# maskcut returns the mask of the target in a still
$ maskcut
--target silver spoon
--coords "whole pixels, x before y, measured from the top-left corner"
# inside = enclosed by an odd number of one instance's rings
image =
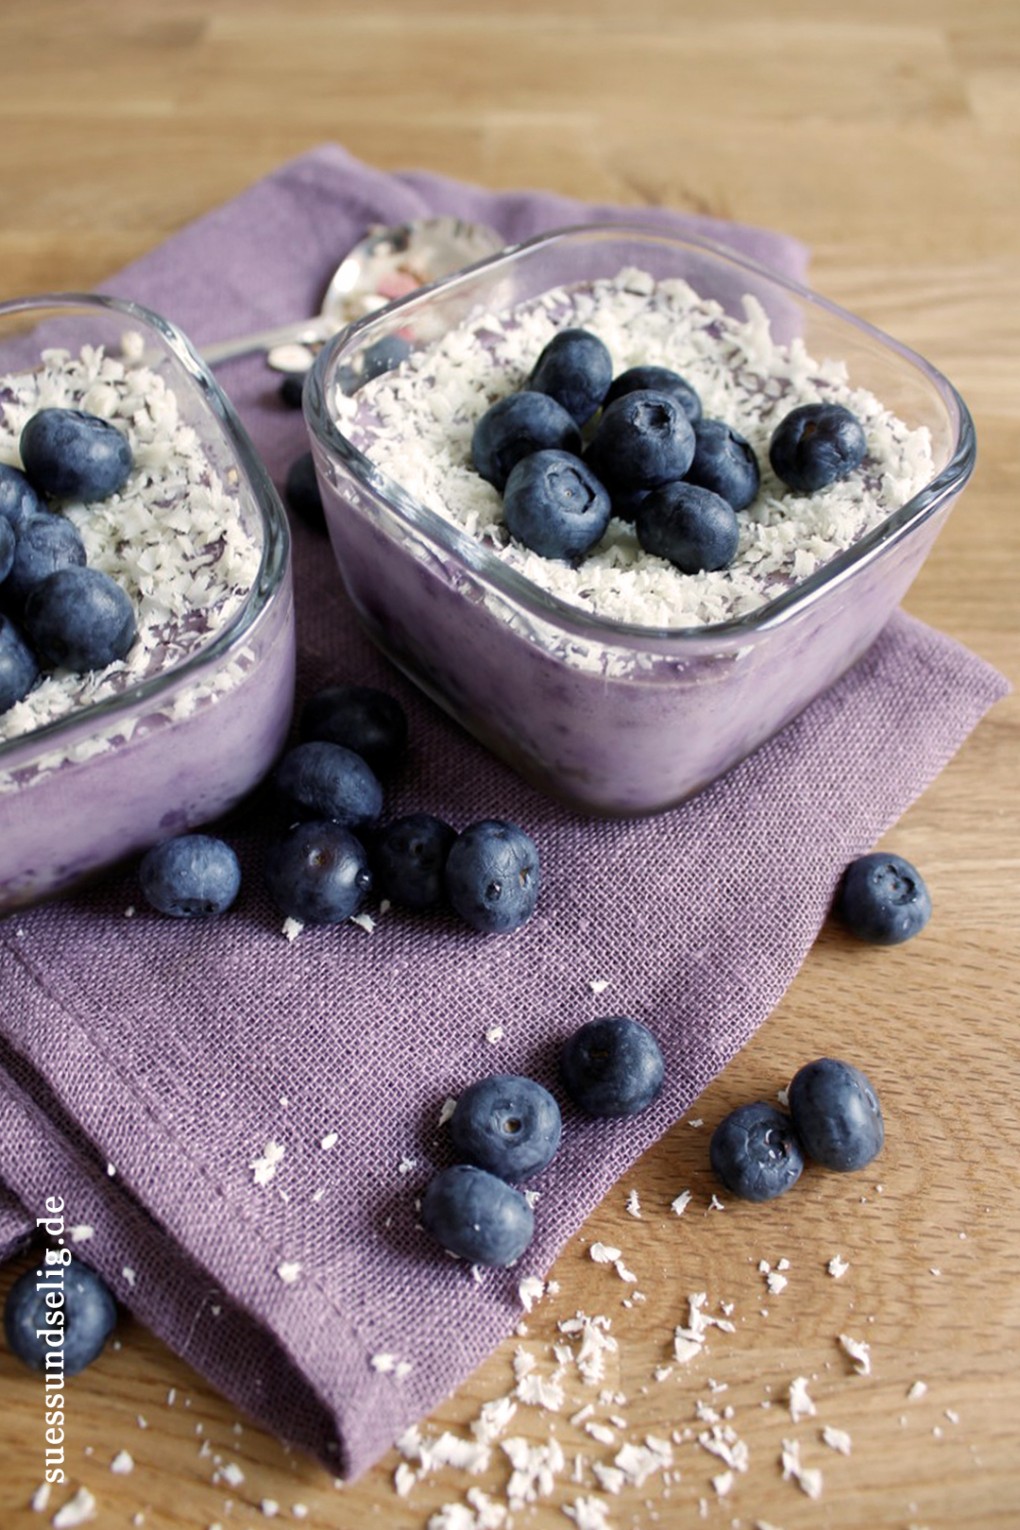
[[[436,216],[388,227],[373,226],[340,263],[326,290],[319,315],[203,347],[203,357],[210,366],[255,351],[266,351],[270,367],[285,372],[305,371],[314,358],[314,350],[348,324],[417,287],[502,249],[507,241],[492,228],[447,216]]]

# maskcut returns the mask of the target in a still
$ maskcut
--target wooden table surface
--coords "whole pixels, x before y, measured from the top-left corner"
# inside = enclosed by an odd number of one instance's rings
[[[638,206],[650,202],[760,222],[795,234],[811,245],[813,285],[922,352],[954,379],[975,413],[980,444],[977,473],[906,604],[1016,678],[1020,435],[1020,9],[1014,0],[860,0],[853,8],[800,0],[724,0],[708,7],[683,0],[372,0],[34,0],[0,10],[0,297],[89,286],[299,151],[331,139],[382,168],[424,167],[504,188],[535,186]],[[623,1442],[676,1434],[672,1472],[604,1497],[612,1526],[981,1527],[1020,1525],[1020,1094],[1017,927],[1019,702],[1000,704],[885,840],[925,870],[937,910],[925,934],[901,949],[872,950],[826,930],[777,1012],[679,1125],[612,1192],[553,1270],[560,1288],[424,1427],[463,1433],[485,1400],[508,1392],[517,1343],[548,1370],[559,1321],[579,1310],[610,1315],[619,1345],[609,1376],[620,1420],[612,1447],[569,1420],[589,1394],[572,1382],[561,1414],[521,1408],[513,1432],[609,1461]],[[70,1486],[55,1489],[44,1515],[27,1508],[43,1474],[38,1385],[0,1354],[2,1525],[42,1525],[82,1483],[95,1495],[100,1526],[253,1527],[277,1501],[281,1521],[320,1526],[424,1527],[438,1508],[480,1488],[502,1505],[510,1467],[502,1457],[478,1478],[447,1466],[398,1496],[394,1452],[358,1483],[344,1487],[244,1419],[136,1323],[125,1320],[117,1346],[74,1383],[68,1399]],[[880,1162],[859,1176],[815,1176],[784,1203],[712,1209],[707,1130],[732,1105],[780,1086],[798,1064],[824,1051],[868,1064],[886,1081],[887,1145]],[[654,1382],[693,1291],[733,1304],[734,1333],[715,1333],[704,1360]],[[595,1487],[589,1470],[514,1518],[514,1525],[566,1526],[563,1507]],[[587,1255],[594,1238],[622,1247],[647,1299],[628,1308],[617,1276]],[[785,1440],[825,1482],[816,1500],[781,1471]],[[869,1342],[872,1374],[858,1375],[836,1340],[842,1332]],[[697,1435],[746,1445],[727,1494],[724,1463]],[[817,1414],[793,1420],[787,1387],[806,1376]],[[212,1481],[217,1458],[238,1461],[245,1479],[237,1489]],[[850,1434],[849,1456],[822,1439],[824,1427]],[[683,1187],[693,1193],[682,1219],[669,1206]],[[127,1476],[109,1469],[121,1449],[134,1459]],[[850,1268],[837,1280],[827,1266],[838,1253]],[[639,1193],[641,1219],[627,1213],[629,1191]],[[785,1290],[766,1285],[782,1259]]]

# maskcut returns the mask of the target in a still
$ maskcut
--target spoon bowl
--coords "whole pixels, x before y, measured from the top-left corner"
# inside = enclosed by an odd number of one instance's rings
[[[327,287],[319,314],[202,348],[204,358],[210,366],[253,352],[265,351],[270,366],[282,372],[304,372],[313,361],[315,350],[345,326],[417,288],[493,254],[505,246],[505,238],[490,227],[449,216],[435,216],[389,226],[373,225],[338,265]]]

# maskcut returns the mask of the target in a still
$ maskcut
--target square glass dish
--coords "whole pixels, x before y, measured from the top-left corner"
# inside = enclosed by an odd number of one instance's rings
[[[719,246],[619,225],[570,228],[529,240],[403,299],[347,329],[319,354],[305,390],[305,412],[333,550],[346,591],[371,635],[397,665],[468,730],[540,790],[585,813],[626,817],[660,811],[699,791],[781,729],[863,655],[903,597],[972,469],[976,447],[969,412],[953,386],[923,359],[839,307]],[[541,345],[562,327],[592,328],[610,348],[615,372],[641,363],[671,365],[701,393],[704,409],[752,439],[761,471],[760,497],[742,515],[741,549],[730,570],[686,576],[660,563],[646,569],[631,526],[611,521],[606,543],[576,567],[525,553],[501,526],[498,496],[470,466],[473,424],[491,401],[525,385]],[[862,420],[870,447],[862,467],[834,491],[805,502],[777,479],[768,462],[768,436],[784,412],[805,399],[846,402]]]
[[[124,658],[86,674],[44,665],[30,690],[0,713],[0,913],[66,890],[90,874],[153,843],[207,822],[236,803],[265,773],[283,745],[294,704],[295,638],[289,531],[281,503],[234,410],[184,335],[159,315],[132,303],[91,295],[58,294],[0,304],[0,460],[9,478],[0,505],[23,538],[19,494],[33,520],[73,522],[90,565],[111,576],[130,595],[137,632]],[[50,407],[78,409],[106,420],[127,436],[133,453],[130,474],[120,490],[103,499],[24,499],[20,451],[21,432],[30,417]],[[9,579],[0,584],[0,620],[22,631],[22,610]]]

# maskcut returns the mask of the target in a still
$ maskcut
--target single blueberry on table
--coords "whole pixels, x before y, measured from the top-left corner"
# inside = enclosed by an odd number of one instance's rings
[[[694,430],[686,414],[675,398],[668,394],[645,390],[637,390],[620,396],[603,410],[595,435],[585,459],[599,478],[611,491],[615,488],[653,488],[683,477],[690,466],[694,452]]]
[[[719,1123],[710,1140],[710,1164],[717,1177],[731,1193],[744,1199],[760,1202],[775,1198],[791,1188],[804,1170],[804,1152],[790,1117],[767,1102],[758,1101],[738,1107]]]
[[[34,652],[17,626],[7,617],[0,612],[0,714],[28,695],[39,676],[39,666]]]
[[[629,1017],[613,1016],[586,1022],[567,1039],[560,1052],[560,1075],[565,1089],[574,1103],[588,1116],[609,1118],[634,1116],[648,1108],[660,1093],[664,1079],[664,1061],[656,1038],[644,1024]]]
[[[845,870],[836,895],[834,912],[852,934],[870,943],[885,945],[898,944],[910,939],[922,930],[930,918],[932,907],[929,891],[919,871],[906,858],[890,853],[875,852],[858,858]]]
[[[530,1078],[513,1075],[492,1075],[471,1085],[458,1098],[448,1126],[455,1155],[506,1180],[517,1181],[527,1179],[547,1166],[559,1146],[562,1128],[560,1110],[553,1096],[540,1084]]]
[[[650,492],[637,511],[635,523],[638,540],[645,552],[664,558],[686,575],[723,569],[731,563],[737,551],[740,532],[736,513],[728,501],[709,490],[684,481],[677,481]]]
[[[568,328],[557,333],[541,352],[526,385],[528,389],[547,394],[561,404],[578,426],[583,426],[595,413],[602,403],[612,380],[612,360],[606,345],[593,333],[579,328]]]
[[[227,843],[215,836],[199,833],[188,833],[165,841],[151,848],[143,857],[139,866],[139,881],[144,896],[151,907],[164,914],[180,918],[206,917],[222,913],[234,903],[240,888],[241,872],[236,854]]]
[[[686,476],[687,481],[711,491],[726,500],[736,512],[745,508],[755,499],[760,487],[760,469],[752,446],[742,435],[723,421],[716,419],[703,419],[694,426],[695,441],[694,454]]]
[[[610,496],[605,488],[580,458],[563,451],[547,449],[526,456],[512,468],[504,489],[503,512],[507,527],[514,538],[541,556],[554,559],[575,560],[585,555],[603,536],[611,515]]]
[[[489,407],[476,423],[472,437],[472,462],[479,475],[501,492],[513,467],[522,459],[539,450],[554,449],[580,455],[582,444],[580,430],[568,412],[548,394],[525,390],[505,396]]]
[[[852,1065],[832,1058],[821,1058],[802,1067],[793,1078],[788,1091],[789,1111],[805,1154],[823,1167],[844,1172],[863,1168],[877,1156],[884,1144],[884,1123],[877,1095],[868,1078]]]
[[[681,375],[666,367],[651,365],[639,365],[628,369],[614,378],[603,402],[606,406],[628,393],[636,391],[652,391],[672,395],[680,405],[692,425],[702,418],[702,405],[698,393]]]
[[[270,843],[266,853],[265,876],[267,887],[274,902],[283,914],[305,923],[330,924],[342,922],[359,910],[372,888],[372,880],[367,854],[361,842],[346,827],[330,821],[304,821],[293,825]]]
[[[770,442],[769,458],[776,475],[796,493],[812,493],[847,476],[859,466],[866,455],[867,443],[864,431],[856,416],[842,405],[830,403],[817,403],[795,407],[777,425]]]
[[[436,907],[445,901],[445,867],[448,854],[457,836],[455,830],[442,820],[428,813],[418,812],[403,816],[383,826],[375,836],[371,856],[375,889],[381,897],[401,906],[419,911]]]
[[[25,521],[44,512],[43,507],[36,492],[24,474],[16,468],[0,463],[0,517],[9,522],[16,533]]]
[[[52,1257],[24,1272],[10,1288],[4,1308],[4,1333],[11,1352],[30,1369],[41,1372],[47,1369],[47,1356],[58,1353],[55,1345],[47,1343],[47,1335],[61,1334],[62,1370],[66,1376],[80,1373],[98,1357],[117,1322],[117,1306],[105,1282],[87,1266],[73,1258]],[[58,1306],[54,1293],[62,1292],[62,1303]],[[54,1322],[54,1313],[62,1314],[62,1324]],[[47,1250],[54,1257],[57,1251]]]
[[[504,820],[483,820],[469,826],[457,837],[448,854],[444,873],[447,896],[456,913],[473,928],[484,933],[504,933],[522,926],[534,912],[540,889],[540,867],[537,846],[522,828]]]
[[[296,745],[285,753],[273,773],[274,788],[285,809],[298,818],[331,821],[356,830],[374,824],[380,817],[383,805],[383,791],[378,778],[362,756],[341,745],[323,741],[308,741]]]
[[[20,452],[26,475],[37,491],[58,499],[104,500],[122,488],[132,470],[133,458],[129,440],[114,424],[85,411],[74,409],[46,408],[31,416],[20,435]]]
[[[68,567],[83,567],[87,560],[84,543],[75,525],[63,515],[45,512],[24,522],[16,533],[13,557],[3,588],[3,600],[15,610],[21,607],[31,589],[56,570]]]
[[[125,657],[135,639],[137,629],[135,613],[130,597],[109,575],[92,567],[67,567],[51,574],[30,589],[24,608],[24,629],[44,666],[67,668],[77,673],[98,670]]]
[[[531,1242],[534,1229],[534,1214],[526,1198],[502,1179],[477,1166],[459,1163],[438,1173],[427,1186],[421,1204],[421,1217],[424,1228],[444,1249],[477,1265],[506,1267],[518,1259]]]
[[[17,538],[12,523],[0,515],[0,585],[7,577],[13,564]]]
[[[302,454],[291,463],[285,479],[284,496],[287,506],[313,530],[322,531],[326,529],[325,511],[311,451]]]
[[[381,337],[365,348],[362,358],[363,380],[369,380],[379,376],[395,368],[410,356],[412,348],[408,340],[397,333]]]
[[[377,688],[353,684],[338,684],[322,688],[309,697],[302,707],[299,718],[299,734],[302,741],[320,740],[342,745],[361,755],[379,776],[389,775],[404,761],[408,744],[408,720],[403,707],[394,696]]]

